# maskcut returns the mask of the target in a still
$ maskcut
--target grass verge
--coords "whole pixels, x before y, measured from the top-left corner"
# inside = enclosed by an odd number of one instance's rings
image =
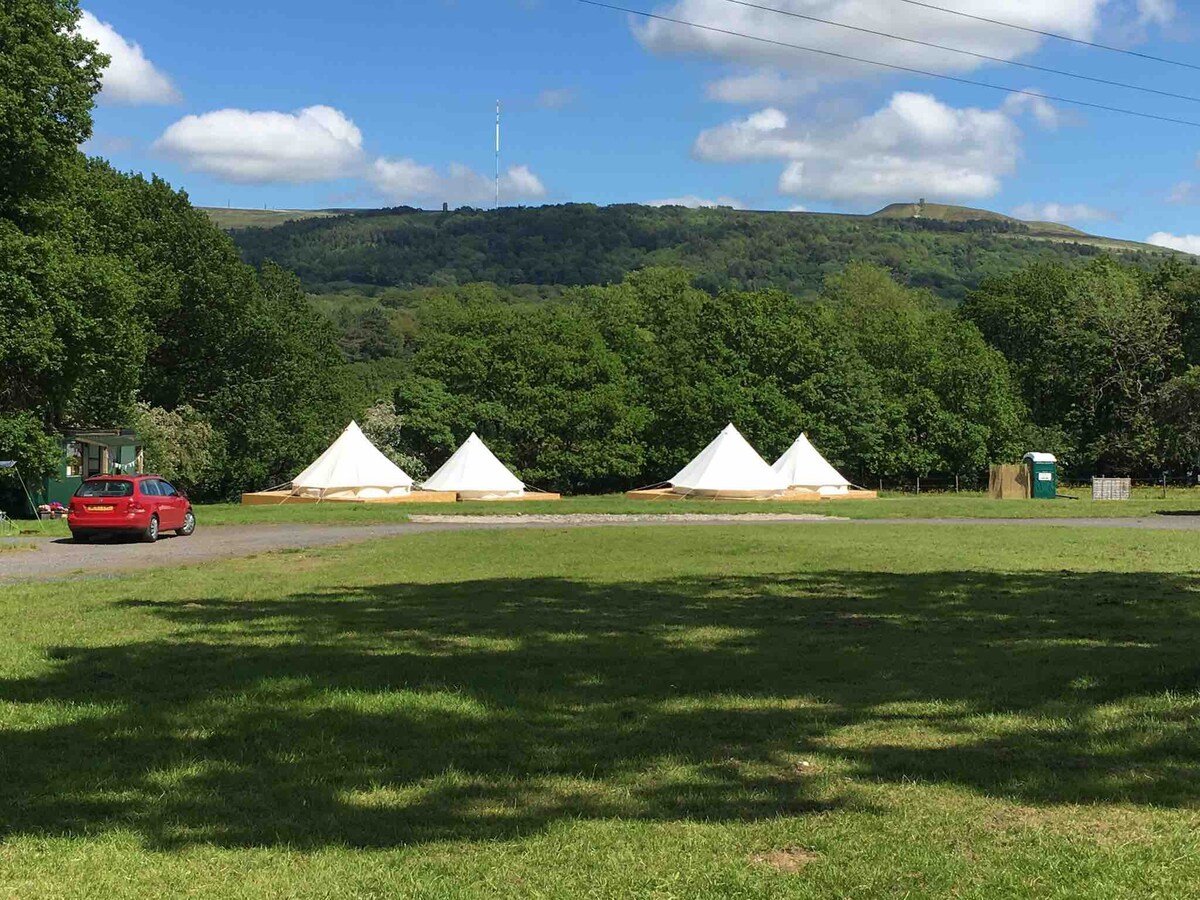
[[[563,897],[1104,897],[1187,896],[1200,878],[1199,684],[1194,651],[1200,632],[1193,534],[1113,530],[825,527],[645,528],[425,534],[337,549],[293,552],[89,583],[84,591],[48,584],[14,584],[0,594],[0,830],[0,895],[51,897],[262,896]]]

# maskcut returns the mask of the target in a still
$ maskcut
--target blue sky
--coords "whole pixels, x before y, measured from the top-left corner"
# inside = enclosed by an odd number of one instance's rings
[[[561,0],[428,0],[421,2],[234,0],[88,0],[83,30],[114,57],[96,115],[96,134],[88,148],[124,169],[159,173],[203,205],[285,208],[491,203],[494,102],[504,103],[503,196],[506,203],[720,202],[754,208],[862,212],[920,197],[1063,221],[1096,232],[1199,249],[1200,128],[1161,123],[872,68]],[[1048,94],[1200,121],[1200,102],[1167,99],[886,40],[720,0],[618,0],[619,4],[724,28]],[[772,6],[1000,57],[1200,97],[1200,71],[1087,48],[891,0],[754,0]],[[1172,0],[936,0],[938,5],[1170,58],[1200,61],[1195,52],[1200,18]]]

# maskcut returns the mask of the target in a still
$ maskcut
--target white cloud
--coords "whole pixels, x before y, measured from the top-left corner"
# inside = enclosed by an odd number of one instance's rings
[[[1011,94],[1004,102],[1003,109],[1014,116],[1029,111],[1040,126],[1049,130],[1054,130],[1062,124],[1063,118],[1057,108],[1047,100],[1034,92],[1021,94]]]
[[[897,41],[717,0],[675,0],[655,8],[657,14],[743,34],[760,35],[779,41],[898,65],[951,73],[972,71],[986,64],[977,58]],[[767,6],[954,47],[961,47],[1008,61],[1035,51],[1044,39],[1038,35],[895,2],[863,2],[859,0],[776,0]],[[651,52],[666,55],[694,55],[777,73],[796,73],[811,81],[825,83],[879,74],[884,69],[658,20],[633,23],[634,36]],[[1107,0],[1042,0],[1017,4],[1009,0],[956,0],[953,8],[976,15],[1002,19],[1043,31],[1059,32],[1083,39],[1093,38],[1099,24],[1099,12]],[[779,99],[757,93],[743,102],[772,102]],[[1165,0],[1141,0],[1145,3],[1161,3]]]
[[[101,21],[85,9],[81,15],[78,26],[79,34],[98,44],[99,50],[110,56],[110,62],[102,76],[102,90],[98,99],[104,103],[131,105],[177,104],[182,98],[180,93],[170,79],[147,59],[140,45],[125,39],[109,23]]]
[[[882,109],[846,125],[830,126],[801,133],[789,127],[787,116],[773,107],[700,134],[696,141],[695,154],[703,159],[726,162],[777,159],[787,163],[779,181],[780,192],[828,200],[851,201],[895,200],[906,197],[929,196],[948,199],[989,197],[999,190],[1001,178],[1013,171],[1020,154],[1020,129],[1003,111],[951,107],[926,94],[899,92]]]
[[[451,163],[444,174],[432,166],[424,165],[409,159],[395,159],[379,158],[371,166],[368,177],[373,186],[390,201],[398,203],[445,202],[454,205],[472,204],[477,205],[489,204],[494,199],[495,183],[493,179],[462,164]],[[540,179],[526,165],[510,167],[502,176],[500,185],[502,202],[540,199],[546,195],[546,188]]]
[[[156,151],[177,160],[186,168],[237,182],[306,182],[330,180],[359,174],[363,166],[362,133],[354,123],[340,111],[327,106],[312,106],[293,113],[224,109],[200,115],[190,115],[169,126],[153,147]]]
[[[722,162],[777,158],[795,158],[803,155],[809,147],[807,143],[787,137],[788,116],[777,108],[766,108],[747,117],[701,132],[695,141],[693,152],[698,158],[708,161]]]
[[[1088,205],[1084,203],[1065,204],[1053,202],[1039,204],[1029,203],[1023,204],[1013,209],[1012,213],[1015,218],[1031,221],[1040,221],[1061,223],[1076,221],[1114,221],[1117,217],[1113,212]]]
[[[1200,254],[1200,235],[1176,235],[1165,232],[1158,232],[1151,235],[1146,239],[1147,243],[1192,254]]]
[[[561,109],[573,103],[576,97],[575,89],[567,87],[568,88],[546,89],[540,92],[537,102],[542,108],[554,110]]]
[[[334,108],[317,105],[291,113],[229,109],[184,117],[170,126],[154,144],[154,151],[179,161],[186,169],[203,172],[232,182],[255,183],[294,183],[328,181],[351,178],[362,179],[393,203],[430,201],[464,204],[489,204],[495,194],[493,178],[454,162],[442,173],[436,167],[406,158],[370,158],[364,150],[362,132],[348,116]],[[501,178],[502,202],[543,198],[547,192],[543,182],[527,165],[511,166]]]
[[[736,198],[725,196],[721,196],[715,199],[709,199],[694,195],[685,195],[683,196],[650,201],[646,205],[654,207],[677,206],[691,208],[706,208],[729,207],[736,209],[745,209],[744,204]]]
[[[1137,0],[1138,18],[1140,24],[1145,25],[1149,24],[1168,25],[1174,18],[1176,13],[1175,0]]]
[[[770,69],[760,69],[748,74],[725,77],[709,83],[705,89],[709,98],[723,102],[739,104],[784,103],[797,100],[818,90],[820,86],[818,79],[801,77],[789,77]]]

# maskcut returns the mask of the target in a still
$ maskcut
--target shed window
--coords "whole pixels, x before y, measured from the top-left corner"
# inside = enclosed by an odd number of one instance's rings
[[[81,448],[78,442],[73,441],[66,443],[66,477],[80,477],[83,473],[83,456]]]

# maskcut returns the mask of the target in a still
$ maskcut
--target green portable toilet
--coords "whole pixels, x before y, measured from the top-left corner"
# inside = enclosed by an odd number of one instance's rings
[[[1056,457],[1052,454],[1040,452],[1031,452],[1024,455],[1023,460],[1029,473],[1030,495],[1032,499],[1055,499],[1057,494],[1057,476]]]

